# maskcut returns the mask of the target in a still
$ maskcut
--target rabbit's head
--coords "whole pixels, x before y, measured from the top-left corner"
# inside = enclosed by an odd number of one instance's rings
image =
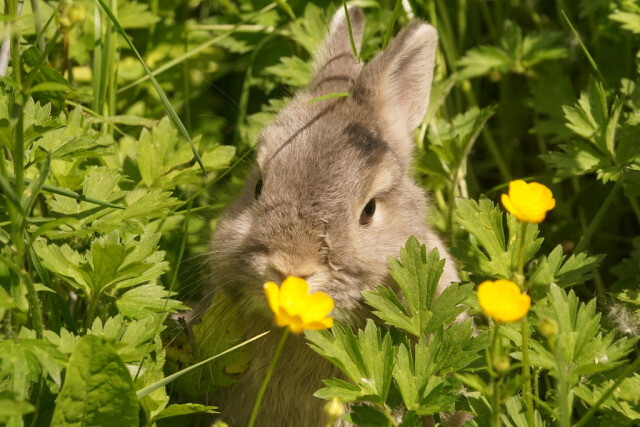
[[[257,164],[240,198],[221,220],[214,236],[212,253],[216,283],[240,302],[243,309],[256,313],[268,311],[261,285],[267,281],[281,282],[287,275],[306,278],[312,290],[327,292],[337,304],[333,316],[347,320],[359,314],[362,304],[361,293],[387,281],[387,259],[397,255],[409,236],[414,235],[432,247],[441,245],[425,224],[427,199],[412,179],[411,162],[413,147],[413,131],[421,124],[427,109],[433,73],[437,36],[434,27],[415,20],[369,63],[363,66],[353,57],[345,15],[341,10],[334,17],[324,47],[318,56],[314,74],[308,88],[299,93],[273,124],[262,131],[258,145]],[[350,17],[356,46],[361,42],[364,19],[359,9],[350,7]],[[338,97],[309,103],[310,99],[337,92],[348,92],[350,96]]]

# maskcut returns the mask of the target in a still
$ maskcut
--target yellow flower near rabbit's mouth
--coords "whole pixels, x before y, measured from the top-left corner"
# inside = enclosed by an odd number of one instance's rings
[[[480,306],[483,312],[497,322],[513,322],[521,319],[526,315],[529,310],[531,302],[529,295],[521,293],[520,288],[513,282],[508,280],[500,279],[495,281],[485,281],[478,286],[477,293]]]
[[[514,180],[509,183],[509,187],[508,194],[502,194],[501,199],[503,206],[520,221],[532,223],[539,223],[544,220],[547,212],[555,207],[555,200],[550,189],[544,185],[536,182],[528,183],[522,180]]]
[[[327,317],[334,307],[334,303],[331,297],[325,293],[321,292],[309,294],[309,286],[305,280],[297,277],[287,277],[279,288],[275,282],[265,282],[264,289],[269,305],[275,316],[276,324],[281,327],[288,326],[292,332],[299,333],[305,330],[319,330],[331,328],[333,324],[333,318]]]

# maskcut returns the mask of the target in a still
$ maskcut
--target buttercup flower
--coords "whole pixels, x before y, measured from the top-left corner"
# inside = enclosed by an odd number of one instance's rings
[[[275,282],[265,282],[264,289],[270,308],[274,312],[276,324],[280,326],[288,326],[292,332],[299,333],[305,330],[320,330],[332,327],[334,318],[327,317],[334,306],[332,298],[324,292],[309,294],[309,286],[305,280],[297,277],[287,277],[279,288]]]
[[[531,302],[529,295],[521,293],[520,288],[513,282],[508,280],[501,279],[494,281],[486,281],[480,284],[477,291],[478,298],[481,309],[488,316],[498,322],[513,322],[519,320],[525,316],[529,310]]]
[[[555,200],[550,189],[544,185],[536,182],[528,183],[522,180],[514,180],[509,183],[509,187],[508,194],[502,194],[501,199],[503,206],[520,221],[532,223],[539,223],[544,220],[547,212],[555,207]]]

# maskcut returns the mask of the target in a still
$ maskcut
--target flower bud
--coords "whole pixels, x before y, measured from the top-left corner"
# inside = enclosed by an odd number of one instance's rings
[[[86,10],[83,4],[74,3],[68,10],[67,15],[71,23],[75,24],[83,22],[86,18]]]
[[[331,420],[335,420],[344,414],[345,410],[344,411],[344,406],[340,400],[336,397],[333,397],[331,401],[330,401],[324,406],[324,410],[326,414]]]
[[[510,367],[510,361],[508,357],[506,356],[502,356],[493,361],[493,366],[494,370],[501,375],[507,373]]]
[[[537,327],[539,333],[545,338],[550,338],[558,334],[559,331],[558,324],[555,320],[549,317],[545,317],[538,322]]]

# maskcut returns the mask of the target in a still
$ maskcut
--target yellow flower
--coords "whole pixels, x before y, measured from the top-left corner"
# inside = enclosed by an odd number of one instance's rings
[[[501,199],[503,206],[520,221],[532,223],[539,223],[543,221],[547,212],[555,207],[555,200],[550,189],[544,185],[536,182],[527,183],[522,180],[510,181],[508,194],[502,194]]]
[[[480,284],[477,291],[478,298],[481,309],[488,316],[498,322],[513,322],[519,320],[525,316],[529,310],[531,302],[529,295],[521,293],[520,288],[513,282],[508,280],[501,279],[494,281],[486,281]]]
[[[275,315],[276,325],[281,326],[288,326],[292,332],[299,333],[305,330],[320,330],[332,327],[334,318],[327,317],[334,306],[332,298],[324,292],[309,294],[309,286],[305,280],[297,277],[287,277],[280,288],[273,282],[265,282],[264,289],[269,305]]]

